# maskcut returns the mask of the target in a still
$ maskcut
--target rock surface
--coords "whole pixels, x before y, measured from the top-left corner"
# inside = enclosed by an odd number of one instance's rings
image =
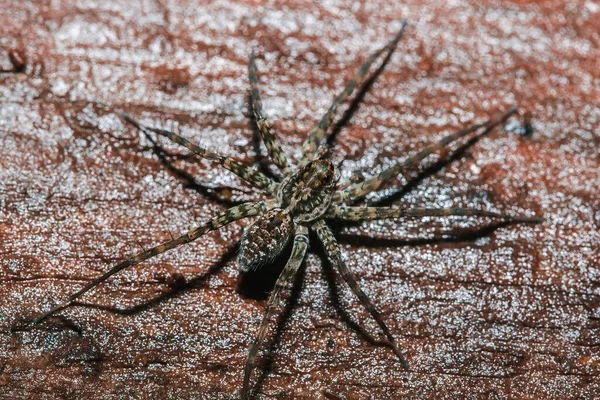
[[[596,1],[437,2],[433,1],[306,2],[215,2],[119,1],[44,2],[12,0],[0,9],[0,306],[0,399],[134,398],[239,399],[245,357],[262,316],[264,300],[278,274],[275,266],[240,279],[235,264],[236,243],[248,222],[236,223],[112,278],[84,298],[85,306],[71,308],[38,326],[26,323],[125,257],[192,228],[229,205],[261,196],[230,174],[161,140],[162,154],[144,136],[122,122],[115,113],[123,110],[153,126],[169,128],[211,149],[253,164],[267,161],[264,148],[257,144],[248,113],[247,61],[251,50],[257,55],[264,108],[285,151],[296,161],[306,134],[363,60],[393,36],[404,17],[411,22],[396,52],[339,133],[332,154],[343,166],[346,182],[353,173],[367,175],[454,130],[516,105],[531,118],[534,134],[522,137],[513,129],[497,130],[469,148],[430,157],[395,183],[406,187],[368,198],[373,203],[436,207],[463,206],[545,216],[540,225],[500,225],[486,219],[424,219],[337,226],[344,257],[404,348],[412,369],[406,373],[381,341],[381,333],[344,284],[337,281],[319,246],[314,243],[291,296],[252,380],[259,399],[530,398],[598,398],[600,394],[600,94],[600,4]]]

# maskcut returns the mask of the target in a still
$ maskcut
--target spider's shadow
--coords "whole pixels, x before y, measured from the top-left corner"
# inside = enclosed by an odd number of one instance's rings
[[[170,299],[176,298],[185,292],[202,287],[209,278],[222,270],[225,265],[234,257],[237,248],[237,244],[222,255],[219,261],[214,264],[204,273],[190,280],[186,281],[179,275],[180,279],[175,279],[174,283],[169,286],[169,290],[164,292],[159,295],[129,307],[119,307],[76,301],[72,303],[71,307],[79,307],[107,311],[115,314],[124,315],[132,315],[140,313],[152,308]],[[64,330],[70,330],[76,333],[79,337],[83,336],[83,329],[72,320],[61,315],[53,315],[42,325],[32,325],[28,322],[24,322],[12,328],[13,332],[41,329],[49,331]],[[103,356],[93,343],[86,347],[93,350],[85,361],[89,362],[93,361],[98,362],[103,360]],[[95,362],[94,367],[95,374],[99,376],[100,370],[100,364]],[[64,357],[68,357],[71,353],[65,353]]]
[[[374,238],[369,236],[352,234],[339,233],[344,226],[336,222],[332,223],[331,226],[334,231],[339,242],[351,245],[372,248],[380,248],[414,246],[422,246],[445,243],[456,243],[473,242],[481,238],[487,237],[497,230],[518,222],[511,221],[501,221],[478,227],[456,229],[449,233],[428,238],[412,238],[406,239],[378,237]]]
[[[225,252],[218,261],[211,266],[207,271],[192,279],[188,280],[176,279],[173,285],[169,285],[169,290],[142,302],[136,304],[130,307],[118,307],[81,302],[74,302],[73,305],[77,306],[103,310],[122,315],[134,315],[152,308],[157,305],[170,299],[176,298],[186,292],[203,287],[208,279],[222,270],[226,264],[232,260],[236,253],[237,244]]]
[[[160,146],[157,140],[145,132],[143,132],[146,137],[152,144],[152,150],[166,170],[170,174],[183,183],[184,187],[195,191],[202,196],[217,204],[224,206],[228,208],[241,204],[241,202],[228,200],[219,195],[219,191],[224,190],[224,188],[210,188],[197,181],[194,177],[182,169],[176,167],[171,160],[177,159],[178,156],[169,154],[167,151]],[[189,158],[184,156],[185,159]]]
[[[241,273],[238,288],[238,293],[244,297],[260,301],[268,298],[287,262],[291,255],[291,251],[293,244],[291,239],[284,249],[273,261],[262,266],[256,269],[250,270],[244,273]]]
[[[339,120],[333,124],[331,134],[326,139],[326,145],[328,150],[332,148],[337,140],[337,137],[341,131],[349,122],[360,106],[364,98],[369,91],[376,80],[384,70],[392,56],[396,52],[395,48],[394,51],[388,53],[382,61],[381,65],[368,77],[358,90],[356,95],[351,101],[349,106]]]
[[[339,276],[334,270],[332,265],[323,248],[321,242],[314,240],[318,243],[317,254],[322,261],[322,271],[329,288],[331,304],[344,323],[358,334],[360,338],[372,345],[377,346],[383,346],[392,348],[387,341],[377,340],[358,323],[354,321],[344,309],[341,303],[340,293],[336,277]],[[352,293],[352,297],[354,300],[354,296]]]
[[[377,206],[390,206],[397,201],[401,199],[415,188],[426,179],[436,174],[441,171],[447,166],[463,157],[472,146],[482,137],[478,135],[471,138],[445,156],[441,157],[435,162],[427,166],[421,171],[407,178],[407,183],[397,188],[397,190],[381,198],[372,201],[366,200],[368,205]]]
[[[285,327],[298,303],[300,296],[305,276],[306,270],[305,262],[303,262],[293,282],[293,285],[284,306],[283,310],[277,319],[274,333],[268,342],[268,346],[261,361],[256,364],[256,369],[260,371],[254,384],[253,393],[255,394],[259,392],[265,380],[273,368],[275,359],[274,354],[277,347],[281,342],[285,329]],[[250,398],[256,397],[251,394]]]
[[[166,171],[182,183],[183,187],[194,191],[213,202],[228,208],[240,204],[242,201],[234,201],[226,199],[221,192],[228,191],[233,188],[213,187],[207,186],[201,183],[184,170],[179,168],[174,165],[174,161],[181,160],[188,162],[193,162],[197,156],[193,154],[172,154],[161,146],[158,140],[147,132],[141,131],[151,144],[150,148]],[[97,126],[86,126],[70,117],[64,116],[65,120],[74,131],[81,129],[86,130],[97,129]],[[104,110],[105,114],[110,108],[103,103],[93,102],[83,102],[75,101],[74,105],[81,103],[85,106],[92,104],[97,109]],[[115,139],[123,141],[123,138],[118,138],[109,133],[107,134]],[[111,114],[115,111],[111,110],[109,111]],[[99,110],[95,112],[102,114]],[[149,150],[147,148],[142,150]]]

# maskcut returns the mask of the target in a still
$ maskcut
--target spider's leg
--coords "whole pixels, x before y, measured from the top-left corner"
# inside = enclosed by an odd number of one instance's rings
[[[198,155],[203,158],[218,162],[222,166],[250,184],[254,187],[265,190],[269,193],[273,193],[277,184],[267,176],[252,168],[241,163],[233,158],[220,155],[209,150],[198,146],[186,139],[172,132],[166,130],[153,128],[145,126],[125,113],[120,113],[121,117],[144,133],[153,132],[167,138],[176,143],[185,147],[193,153]]]
[[[263,114],[262,103],[258,87],[257,67],[256,66],[254,54],[250,54],[249,71],[249,78],[251,86],[251,97],[252,107],[256,123],[263,141],[272,160],[277,167],[286,175],[289,171],[288,161],[285,154],[282,150],[273,133],[272,133],[270,124]]]
[[[416,164],[434,152],[439,150],[445,147],[451,143],[471,133],[483,128],[486,128],[474,138],[478,139],[481,138],[512,115],[516,113],[518,109],[514,108],[504,113],[482,123],[476,124],[447,136],[437,142],[426,147],[412,156],[400,162],[394,164],[373,177],[359,183],[353,184],[335,194],[334,201],[340,203],[356,200],[372,192],[377,190],[386,183],[399,174],[407,167]]]
[[[334,119],[338,106],[344,102],[363,81],[371,66],[378,57],[386,51],[393,52],[402,36],[407,22],[408,21],[404,20],[400,29],[396,36],[385,46],[374,53],[363,63],[354,76],[347,84],[343,91],[336,97],[326,113],[322,117],[318,124],[311,130],[308,137],[305,141],[302,148],[302,159],[300,164],[303,165],[311,161],[314,157],[319,147],[322,140]]]
[[[274,312],[281,291],[286,288],[295,275],[301,264],[306,252],[308,245],[308,229],[300,225],[296,227],[294,242],[291,256],[278,279],[274,288],[270,295],[267,306],[262,321],[255,339],[249,350],[245,365],[243,386],[242,391],[242,399],[247,399],[251,375],[259,349],[266,336],[269,322]]]
[[[361,303],[378,324],[390,343],[394,352],[399,359],[403,367],[408,371],[408,364],[401,351],[398,347],[394,338],[384,321],[383,318],[368,297],[360,287],[354,276],[342,259],[338,245],[333,233],[323,220],[319,220],[312,226],[316,231],[318,236],[323,244],[325,251],[330,259],[339,271],[342,277],[357,297]]]
[[[122,270],[140,263],[155,256],[190,242],[207,233],[217,229],[227,224],[240,219],[257,215],[264,212],[271,206],[270,202],[262,202],[246,203],[231,208],[219,214],[206,223],[172,240],[163,243],[132,256],[120,263],[114,266],[104,274],[93,280],[81,289],[68,297],[68,300],[62,303],[43,314],[37,317],[33,321],[36,325],[58,311],[66,308],[72,305],[75,300],[113,275]]]
[[[522,216],[516,216],[508,214],[481,210],[469,208],[442,208],[438,209],[418,208],[380,207],[358,207],[332,206],[326,214],[327,218],[335,218],[347,221],[367,221],[381,219],[388,219],[406,217],[448,216],[475,216],[501,219],[508,222],[522,222],[539,223],[544,220],[538,217]]]

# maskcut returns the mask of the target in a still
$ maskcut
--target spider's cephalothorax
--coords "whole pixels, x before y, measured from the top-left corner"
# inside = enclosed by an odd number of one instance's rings
[[[319,159],[309,163],[303,168],[296,171],[287,176],[282,182],[277,194],[277,199],[282,207],[288,208],[293,217],[294,222],[311,222],[322,216],[331,204],[336,184],[339,179],[339,175],[330,162],[326,160]]]
[[[146,134],[155,133],[183,146],[201,157],[215,161],[247,182],[253,187],[273,197],[273,200],[250,202],[235,206],[215,216],[207,222],[178,237],[129,257],[73,294],[65,301],[33,320],[38,323],[58,311],[73,305],[75,300],[114,274],[167,251],[192,241],[231,222],[248,217],[257,217],[256,221],[248,227],[241,241],[238,262],[242,272],[271,261],[293,237],[293,245],[290,258],[282,271],[270,296],[259,330],[247,356],[244,372],[242,398],[246,399],[249,393],[251,373],[261,344],[266,336],[269,321],[275,310],[280,293],[295,276],[305,256],[308,246],[308,230],[314,230],[332,264],[385,334],[391,347],[403,366],[408,370],[408,364],[383,319],[342,258],[335,238],[326,221],[331,218],[346,221],[366,221],[406,217],[445,216],[475,216],[501,219],[508,222],[540,222],[540,218],[520,216],[468,208],[425,208],[348,206],[371,193],[377,191],[408,167],[415,165],[432,153],[474,132],[473,141],[491,131],[517,111],[512,109],[494,118],[453,133],[400,161],[394,163],[368,179],[345,185],[342,189],[336,190],[339,175],[330,162],[315,157],[334,119],[337,107],[346,100],[363,81],[374,61],[385,52],[390,56],[401,38],[406,22],[402,23],[400,31],[387,45],[374,53],[367,59],[318,123],[310,132],[302,148],[302,158],[295,169],[290,163],[278,143],[263,113],[258,87],[257,72],[253,54],[250,59],[249,72],[251,87],[251,103],[258,128],[272,161],[283,173],[282,182],[276,182],[265,175],[231,158],[223,156],[198,146],[170,131],[146,127],[127,115],[122,113],[123,118]]]

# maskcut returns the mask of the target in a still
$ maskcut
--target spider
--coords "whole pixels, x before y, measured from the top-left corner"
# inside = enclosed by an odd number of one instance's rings
[[[250,101],[257,127],[271,159],[284,176],[279,182],[229,157],[223,156],[201,147],[170,131],[145,126],[127,114],[122,113],[121,117],[146,135],[157,134],[185,147],[194,154],[216,162],[254,187],[271,196],[271,200],[244,203],[233,207],[215,216],[207,222],[178,237],[129,257],[69,296],[67,300],[34,319],[34,323],[39,323],[53,314],[73,305],[78,298],[118,272],[194,240],[229,223],[248,217],[257,217],[242,235],[238,257],[239,270],[243,273],[269,263],[285,248],[289,241],[293,241],[291,255],[277,280],[268,300],[261,324],[246,358],[241,398],[246,400],[249,396],[251,376],[260,346],[266,338],[269,322],[281,293],[295,277],[309,246],[309,230],[315,231],[330,261],[386,336],[389,345],[404,368],[408,370],[408,363],[381,315],[359,284],[354,275],[344,262],[336,240],[326,220],[367,221],[405,217],[474,216],[500,219],[508,223],[523,222],[542,222],[538,217],[518,216],[469,208],[419,208],[355,206],[351,205],[369,194],[380,189],[408,167],[418,163],[429,155],[474,132],[474,140],[482,137],[516,113],[516,107],[488,120],[453,133],[432,144],[403,160],[396,162],[373,177],[343,186],[337,185],[341,174],[332,163],[321,156],[322,144],[336,114],[337,107],[344,102],[364,80],[373,63],[384,53],[389,57],[394,51],[404,32],[407,23],[404,19],[399,31],[389,43],[368,57],[309,134],[302,147],[302,157],[296,166],[292,165],[278,143],[263,112],[258,86],[257,69],[253,52],[249,61]]]

